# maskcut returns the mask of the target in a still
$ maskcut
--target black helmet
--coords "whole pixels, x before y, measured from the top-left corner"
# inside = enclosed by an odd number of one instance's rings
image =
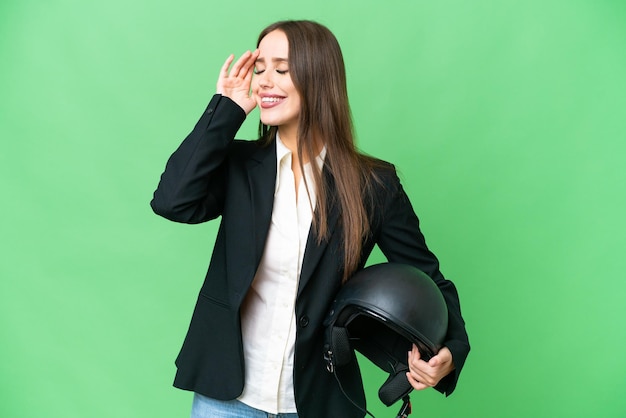
[[[384,263],[368,267],[356,273],[339,291],[324,324],[326,328],[325,356],[329,372],[334,372],[336,368],[349,363],[353,355],[352,349],[357,350],[376,365],[390,375],[380,388],[378,397],[388,407],[398,400],[407,396],[412,389],[406,377],[408,353],[413,343],[417,345],[422,358],[427,360],[439,351],[446,335],[448,323],[447,305],[439,289],[432,279],[418,269],[408,265],[392,263]]]

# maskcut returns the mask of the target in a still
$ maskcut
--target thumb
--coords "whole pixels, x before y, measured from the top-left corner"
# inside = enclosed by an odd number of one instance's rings
[[[441,362],[441,360],[439,356],[438,355],[434,355],[428,362],[429,366],[434,367],[438,366]]]

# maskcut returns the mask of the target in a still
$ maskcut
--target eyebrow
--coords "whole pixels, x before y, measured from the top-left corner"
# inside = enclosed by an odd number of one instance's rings
[[[288,59],[284,58],[272,58],[271,61],[275,63],[289,62],[288,61]],[[265,59],[263,58],[257,58],[256,63],[265,63]]]

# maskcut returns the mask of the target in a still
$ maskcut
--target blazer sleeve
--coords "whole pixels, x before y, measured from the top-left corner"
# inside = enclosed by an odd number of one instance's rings
[[[447,335],[444,345],[448,347],[452,354],[455,368],[450,374],[441,380],[435,389],[447,395],[451,394],[456,386],[459,376],[470,350],[469,340],[465,328],[465,323],[462,317],[458,294],[455,286],[452,281],[445,279],[439,268],[439,262],[435,255],[429,250],[419,226],[419,221],[409,200],[394,170],[386,196],[379,235],[377,239],[378,246],[389,261],[412,265],[420,269],[433,279],[441,291],[447,304],[449,318]]]
[[[225,161],[230,147],[236,134],[246,117],[244,110],[227,97],[215,94],[190,134],[183,141],[169,159],[150,204],[155,213],[173,221],[185,223],[200,223],[220,216],[223,206],[226,177]]]

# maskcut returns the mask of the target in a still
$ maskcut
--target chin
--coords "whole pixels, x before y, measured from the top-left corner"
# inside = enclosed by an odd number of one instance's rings
[[[265,118],[261,116],[261,118],[260,119],[263,124],[269,126],[276,126],[280,125],[280,121],[275,119],[276,118],[269,118],[265,117]]]

